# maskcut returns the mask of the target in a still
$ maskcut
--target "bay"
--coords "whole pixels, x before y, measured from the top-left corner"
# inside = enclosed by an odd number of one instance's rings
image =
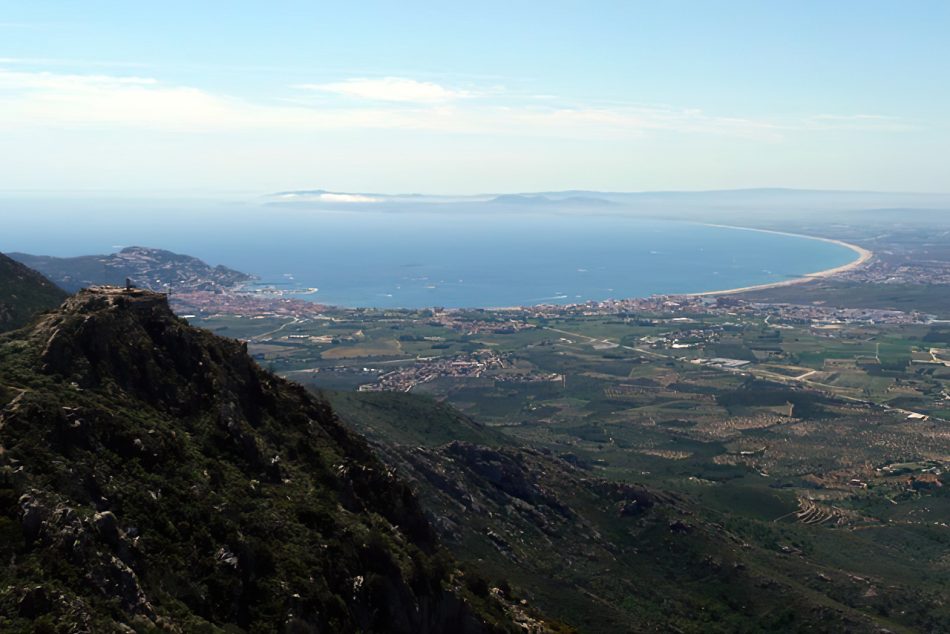
[[[259,276],[261,285],[280,289],[289,295],[321,303],[353,307],[496,307],[544,303],[565,304],[594,300],[709,291],[776,282],[843,265],[855,259],[855,253],[840,245],[800,237],[698,224],[631,217],[620,214],[587,215],[534,212],[485,213],[452,209],[414,211],[328,210],[211,206],[200,209],[109,209],[85,223],[58,223],[24,215],[9,223],[0,241],[0,249],[58,256],[111,252],[128,245],[157,247],[191,255]],[[292,293],[309,287],[319,289],[311,293]]]

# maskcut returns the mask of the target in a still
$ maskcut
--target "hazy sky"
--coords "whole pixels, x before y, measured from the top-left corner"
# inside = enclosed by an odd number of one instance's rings
[[[950,1],[660,1],[346,2],[234,1],[0,1],[0,190],[255,191],[313,188],[347,191],[467,193],[561,189],[642,190],[773,186],[950,192]]]

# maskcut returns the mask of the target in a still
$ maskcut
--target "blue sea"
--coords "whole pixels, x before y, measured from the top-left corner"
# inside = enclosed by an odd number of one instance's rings
[[[780,281],[849,263],[857,256],[842,246],[804,238],[680,222],[640,219],[617,214],[587,215],[536,212],[486,213],[449,207],[418,211],[293,209],[262,205],[207,205],[195,209],[140,205],[130,208],[116,201],[95,210],[37,208],[33,213],[3,214],[5,229],[0,238],[0,250],[64,256],[111,252],[132,245],[156,247],[193,255],[213,264],[222,264],[260,277],[260,283],[288,291],[314,286],[318,292],[298,296],[316,302],[353,307],[495,307],[544,303],[574,303],[583,301],[717,290]]]

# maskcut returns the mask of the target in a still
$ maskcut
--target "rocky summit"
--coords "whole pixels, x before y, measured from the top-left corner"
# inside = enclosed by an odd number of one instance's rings
[[[80,292],[24,330],[0,336],[0,555],[7,564],[0,571],[0,630],[65,632],[150,631],[193,632],[492,632],[542,630],[544,626],[459,566],[440,546],[413,493],[373,456],[365,442],[342,425],[326,402],[259,368],[246,354],[244,344],[195,329],[171,313],[163,294],[102,286]]]

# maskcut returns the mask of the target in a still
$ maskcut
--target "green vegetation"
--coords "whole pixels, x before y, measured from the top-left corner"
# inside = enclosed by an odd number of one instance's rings
[[[17,328],[26,324],[38,313],[58,306],[66,297],[66,293],[51,283],[41,275],[0,253],[0,332]]]
[[[876,284],[821,280],[822,281],[775,289],[767,289],[742,294],[742,298],[754,302],[764,302],[775,301],[805,304],[817,303],[843,307],[875,308],[930,313],[946,318],[950,316],[950,285],[942,284]]]
[[[484,632],[515,631],[512,609],[463,572],[440,547],[411,490],[379,464],[363,441],[338,423],[328,405],[297,386],[260,370],[238,342],[193,329],[172,315],[162,297],[145,292],[101,291],[81,293],[30,328],[0,338],[0,555],[7,564],[0,571],[0,631],[55,631],[172,630],[192,632],[435,631]]]
[[[921,320],[887,321],[735,307],[713,310],[543,314],[473,311],[328,310],[318,316],[213,315],[192,320],[218,333],[243,339],[258,362],[319,392],[317,398],[256,368],[237,344],[196,332],[131,292],[121,301],[86,301],[0,342],[1,531],[11,568],[0,580],[0,627],[25,628],[30,613],[55,624],[96,617],[146,627],[155,615],[188,629],[262,631],[291,617],[329,629],[418,628],[404,605],[440,606],[423,612],[489,630],[532,621],[531,608],[566,625],[582,631],[856,631],[930,632],[950,629],[946,528],[950,520],[950,454],[945,430],[950,412],[950,327]],[[32,591],[39,582],[68,598],[64,602]],[[111,512],[117,519],[118,533],[97,526]],[[25,519],[39,507],[39,531]],[[368,437],[369,447],[348,432],[349,427]],[[78,533],[80,547],[63,545]]]
[[[669,493],[645,484],[631,484],[606,476],[609,471],[631,479],[632,472],[603,468],[574,453],[539,450],[497,441],[505,434],[483,432],[471,420],[432,400],[398,394],[328,393],[329,398],[344,421],[369,436],[380,455],[415,487],[431,519],[455,554],[485,577],[507,579],[514,594],[582,631],[613,632],[666,630],[690,632],[780,631],[930,631],[944,628],[950,617],[940,598],[948,580],[946,571],[930,562],[945,555],[946,541],[940,533],[917,525],[866,524],[859,531],[793,522],[799,504],[795,491],[743,470],[684,468],[694,474]],[[670,485],[675,481],[641,473],[632,479]]]
[[[196,258],[160,249],[141,247],[126,247],[117,253],[63,258],[19,253],[10,254],[15,260],[43,274],[68,291],[73,292],[90,285],[106,285],[125,286],[127,278],[139,287],[165,291],[169,289],[179,291],[212,290],[231,287],[252,280],[251,276],[220,265],[213,267]]]
[[[682,631],[805,630],[931,631],[947,627],[950,617],[939,598],[950,584],[944,564],[944,542],[930,528],[948,523],[950,508],[942,503],[950,457],[943,429],[949,372],[930,349],[950,347],[940,324],[843,322],[827,324],[749,314],[638,313],[624,316],[570,314],[523,319],[524,330],[494,328],[503,316],[476,312],[440,321],[424,311],[327,311],[326,319],[294,322],[273,336],[274,324],[217,316],[207,324],[244,332],[252,352],[284,374],[315,388],[344,390],[328,395],[345,422],[370,437],[378,454],[412,483],[437,530],[456,556],[488,578],[502,578],[544,612],[584,631],[627,631],[672,625]],[[348,337],[361,333],[354,345],[369,347],[396,337],[403,350],[357,359],[323,359],[326,337]],[[631,522],[596,484],[639,487],[660,502]],[[410,394],[351,392],[396,369],[420,369]],[[475,374],[452,375],[450,362],[484,358],[476,351],[489,351],[502,361]],[[707,364],[715,356],[749,362],[731,370]],[[493,479],[499,472],[525,485],[513,493]],[[915,465],[908,471],[887,469],[894,461]],[[680,520],[692,528],[687,534],[670,531]],[[278,356],[266,345],[286,346]],[[672,339],[691,347],[670,348]]]

